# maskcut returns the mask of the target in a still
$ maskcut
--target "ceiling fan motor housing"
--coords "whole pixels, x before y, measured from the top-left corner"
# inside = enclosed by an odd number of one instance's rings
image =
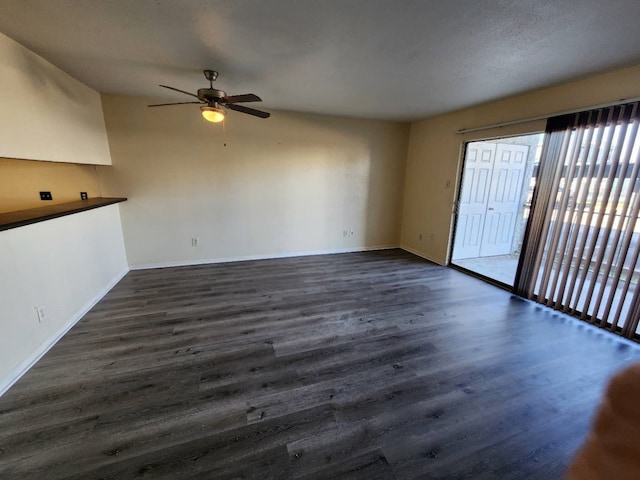
[[[222,100],[223,98],[227,96],[226,92],[219,90],[211,88],[201,88],[203,89],[198,89],[197,93],[197,97],[203,101],[208,103],[215,102]]]

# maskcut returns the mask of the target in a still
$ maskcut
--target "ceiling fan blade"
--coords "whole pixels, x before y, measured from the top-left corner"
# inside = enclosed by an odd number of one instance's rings
[[[192,96],[199,99],[200,98],[196,95],[192,93],[185,91],[172,87],[164,85],[158,85],[161,87],[165,88],[182,93],[188,95]]]
[[[232,110],[233,110],[255,116],[261,118],[270,118],[270,113],[254,109],[240,105],[229,104],[225,106]]]
[[[173,105],[192,104],[201,104],[205,102],[175,102],[173,103],[168,103],[158,104],[146,105],[149,107],[153,107],[166,106]]]
[[[224,97],[223,100],[227,103],[251,102],[258,102],[263,100],[260,97],[254,94],[244,94],[240,95],[235,95]]]

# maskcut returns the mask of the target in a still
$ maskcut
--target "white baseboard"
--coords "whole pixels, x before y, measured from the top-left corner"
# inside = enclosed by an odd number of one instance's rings
[[[305,256],[322,255],[359,252],[399,248],[398,245],[381,245],[383,246],[361,247],[341,249],[324,250],[297,252],[280,254],[271,254],[230,257],[207,259],[189,260],[133,265],[129,266],[131,270],[141,270],[159,268],[164,268],[199,265],[245,261],[297,257]]]
[[[442,266],[446,266],[446,262],[441,259],[436,259],[424,253],[406,246],[400,246],[401,249],[432,262]]]
[[[129,268],[126,268],[95,296],[90,300],[58,331],[53,334],[38,347],[33,353],[14,368],[6,378],[0,380],[0,397],[7,391],[35,364],[93,307],[129,272]]]

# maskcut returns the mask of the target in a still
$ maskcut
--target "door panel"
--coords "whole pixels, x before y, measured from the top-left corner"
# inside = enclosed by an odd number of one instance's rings
[[[497,147],[495,143],[481,142],[475,142],[468,145],[465,158],[461,192],[458,208],[458,216],[453,255],[453,260],[478,257],[480,252],[492,178],[492,172],[495,160]]]
[[[480,249],[477,256],[486,256],[507,255],[511,253],[516,220],[519,209],[524,175],[529,148],[523,145],[497,144],[494,166],[488,195],[487,212]]]

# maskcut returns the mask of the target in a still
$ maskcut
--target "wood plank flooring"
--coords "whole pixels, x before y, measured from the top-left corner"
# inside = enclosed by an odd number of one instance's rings
[[[398,250],[136,271],[130,273],[0,400],[0,479],[454,479],[559,479],[586,431],[607,378],[616,370],[640,357],[640,347],[453,270],[440,267]]]

